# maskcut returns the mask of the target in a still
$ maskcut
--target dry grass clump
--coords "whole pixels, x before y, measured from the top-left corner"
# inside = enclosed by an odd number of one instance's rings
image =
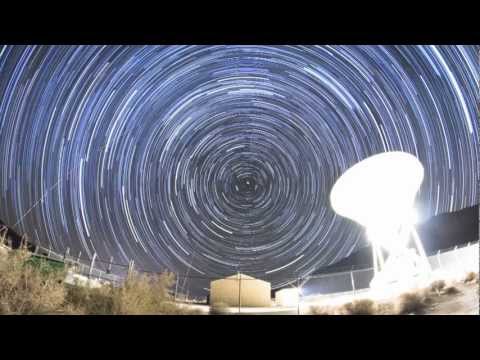
[[[395,307],[393,303],[378,303],[377,306],[376,315],[397,315],[396,310],[395,312]]]
[[[430,284],[429,289],[431,292],[439,294],[437,293],[439,293],[445,288],[446,284],[444,280],[437,280]]]
[[[368,299],[363,299],[357,300],[347,303],[341,306],[310,306],[308,314],[311,315],[386,315],[395,314],[394,308],[392,304],[388,303],[376,303],[372,300]]]
[[[460,290],[456,287],[452,285],[448,286],[447,286],[445,281],[443,280],[437,280],[432,283],[428,289],[431,293],[435,293],[437,295],[452,295],[460,293]],[[466,275],[469,279],[469,281],[473,281],[471,275]]]
[[[461,292],[457,287],[453,286],[447,286],[449,287],[445,287],[442,291],[442,295],[453,295],[461,293]]]
[[[209,314],[212,315],[226,315],[230,313],[229,308],[230,307],[226,304],[221,302],[211,304]]]
[[[29,262],[31,255],[24,249],[18,249],[20,250],[10,251],[7,257],[0,261],[0,314],[43,314],[55,312],[63,305],[65,298],[65,289],[62,283],[64,272],[51,271],[46,260],[39,261],[34,264]]]
[[[479,281],[479,274],[475,272],[469,272],[465,277],[463,280],[463,282],[468,284],[473,283],[478,283]]]
[[[311,315],[375,315],[379,310],[378,306],[376,305],[374,301],[367,299],[362,299],[347,303],[341,306],[331,307],[333,306],[310,306],[308,314]]]
[[[128,278],[121,287],[106,285],[96,288],[65,284],[65,270],[43,259],[36,258],[24,249],[10,251],[7,256],[0,261],[0,314],[93,314],[97,315],[156,314],[199,314],[199,310],[181,307],[172,302],[168,290],[174,282],[173,274],[168,273],[152,276],[135,274]]]
[[[154,314],[181,314],[192,312],[188,309],[184,309],[171,302],[171,297],[168,293],[168,289],[172,284],[174,280],[173,275],[169,273],[163,273],[155,276],[135,274],[128,278],[121,287],[115,287],[111,285],[107,285],[97,288],[93,288],[78,286],[72,286],[68,287],[67,299],[67,304],[71,304],[79,313],[87,314],[124,315]]]
[[[459,289],[452,285],[447,285],[444,280],[436,280],[429,287],[411,291],[404,293],[399,296],[392,302],[375,302],[369,299],[358,300],[350,302],[338,307],[320,306],[311,306],[309,309],[309,315],[393,315],[416,314],[423,314],[428,308],[434,304],[435,299],[440,296],[447,295],[453,295],[461,293]],[[468,275],[468,281],[478,281],[478,274]]]
[[[169,314],[172,310],[172,306],[167,302],[171,300],[168,290],[174,282],[173,274],[165,272],[161,274],[154,276],[135,274],[128,278],[122,286],[118,288],[111,287],[113,295],[113,314]]]
[[[76,284],[78,285],[66,285],[66,291],[67,289],[65,312],[71,314],[102,315],[113,314],[113,289],[111,286],[107,286],[98,288],[92,288]]]
[[[309,308],[308,315],[334,315],[335,312],[334,309],[328,306],[312,306]]]
[[[349,315],[373,315],[377,313],[377,308],[375,302],[369,299],[363,299],[361,300],[357,300],[343,305],[342,309],[344,314]]]
[[[424,312],[427,307],[431,304],[432,300],[427,291],[419,290],[405,293],[400,296],[397,305],[397,314],[420,314]]]

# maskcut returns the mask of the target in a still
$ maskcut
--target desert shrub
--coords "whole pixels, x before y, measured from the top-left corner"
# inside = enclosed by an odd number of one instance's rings
[[[65,270],[49,261],[32,256],[24,249],[11,251],[0,262],[0,314],[93,314],[97,315],[132,314],[200,314],[201,310],[181,307],[172,302],[168,291],[174,281],[173,275],[165,272],[159,275],[147,275],[133,274],[119,288],[108,284],[97,288],[86,287],[79,284],[71,285],[64,283],[65,275]]]
[[[91,288],[84,286],[68,286],[68,290],[65,304],[70,305],[69,309],[83,314],[108,315],[170,314],[190,314],[190,309],[184,309],[172,302],[168,290],[174,280],[172,274],[168,273],[163,273],[159,275],[148,275],[134,274],[127,279],[122,286],[118,287],[107,285],[97,288]]]
[[[453,286],[448,286],[443,289],[442,294],[446,295],[450,295],[459,294],[460,292],[460,291],[457,287]]]
[[[332,315],[334,314],[334,310],[330,307],[326,306],[311,306],[309,309],[308,314],[311,315]]]
[[[67,293],[66,297],[65,310],[66,312],[74,314],[101,315],[113,314],[113,290],[111,286],[105,286],[97,288],[92,288],[78,284],[76,285],[66,285]]]
[[[443,280],[436,280],[430,284],[429,289],[431,292],[438,293],[444,289],[446,285],[445,281]]]
[[[413,291],[400,295],[397,305],[397,314],[419,314],[423,312],[431,302],[433,300],[428,295],[426,291]]]
[[[63,305],[65,297],[65,289],[61,281],[65,275],[63,271],[45,271],[49,264],[44,260],[40,260],[34,265],[29,262],[31,255],[24,249],[10,251],[7,257],[0,262],[0,314],[43,314],[56,312]]]
[[[376,307],[376,314],[379,315],[396,315],[394,304],[390,303],[378,303]]]
[[[342,310],[344,311],[341,311],[347,315],[373,315],[375,314],[377,309],[375,303],[371,300],[367,299],[363,299],[361,300],[357,300],[343,305]]]
[[[168,291],[174,281],[173,274],[165,272],[159,275],[151,275],[135,274],[131,276],[124,282],[123,286],[116,288],[111,288],[113,296],[113,314],[164,314],[172,311],[174,304],[169,304],[170,298]]]
[[[470,283],[477,282],[478,284],[479,278],[479,274],[475,272],[469,272],[465,277],[463,280],[464,283]]]
[[[229,314],[229,307],[227,304],[220,302],[216,303],[215,303],[210,306],[210,315],[225,315]]]

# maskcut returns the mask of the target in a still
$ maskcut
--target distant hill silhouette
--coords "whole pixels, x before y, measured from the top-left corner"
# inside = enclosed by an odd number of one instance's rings
[[[455,212],[439,214],[418,225],[417,226],[417,231],[421,239],[427,254],[431,254],[437,251],[479,240],[479,206],[475,205]],[[352,267],[357,268],[365,268],[373,266],[373,259],[371,246],[366,246],[354,252],[349,256],[329,266],[317,270],[314,274],[325,273],[350,270]]]
[[[422,240],[422,242],[427,253],[432,253],[439,250],[479,240],[479,206],[475,205],[455,212],[440,214],[417,226],[417,230]]]

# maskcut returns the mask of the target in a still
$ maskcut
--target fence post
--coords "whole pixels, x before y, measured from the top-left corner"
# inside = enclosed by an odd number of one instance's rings
[[[50,243],[49,245],[47,254],[47,258],[50,258],[51,252]]]
[[[174,299],[176,303],[177,300],[177,296],[178,284],[179,280],[178,273],[176,277],[176,283],[175,288]]]
[[[37,245],[35,245],[34,254],[38,254],[39,248],[39,246]]]
[[[442,267],[442,265],[440,257],[440,250],[438,250],[437,253],[437,261],[439,265],[440,270]]]
[[[0,229],[0,245],[4,245],[4,243],[6,239],[6,230],[4,234],[4,230],[7,229],[3,226],[1,226]]]
[[[127,278],[130,278],[132,276],[134,269],[134,261],[133,259],[129,261],[129,266],[128,271]]]
[[[95,252],[92,258],[90,266],[89,271],[88,277],[90,278],[92,273],[95,261],[97,255],[96,252]]]
[[[64,264],[67,260],[67,258],[69,255],[70,248],[68,247],[67,246],[64,256]]]
[[[111,272],[113,260],[113,256],[110,257],[110,262],[107,269],[107,273],[110,274]]]
[[[80,264],[81,251],[79,251],[79,253],[77,257],[77,262],[79,266]]]
[[[355,284],[353,275],[353,271],[350,271],[350,276],[352,288],[353,294],[354,297],[355,295]]]

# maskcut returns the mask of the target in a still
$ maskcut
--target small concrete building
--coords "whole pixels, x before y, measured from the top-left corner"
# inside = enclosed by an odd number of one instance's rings
[[[236,274],[223,279],[215,280],[210,283],[210,305],[221,303],[231,306],[239,306],[239,299],[242,307],[271,307],[271,284],[268,282],[254,278],[244,274]]]

